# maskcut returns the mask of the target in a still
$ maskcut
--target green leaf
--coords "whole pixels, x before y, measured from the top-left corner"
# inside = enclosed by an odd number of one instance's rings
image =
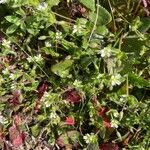
[[[15,16],[6,16],[5,18],[8,22],[16,24],[19,20],[20,22],[20,18],[19,18]]]
[[[21,30],[25,32],[26,30],[26,25],[23,21],[20,25],[20,28],[23,29]]]
[[[39,4],[39,0],[27,0],[27,4],[29,5],[29,4],[33,6],[37,6]]]
[[[146,18],[142,18],[141,21],[141,25],[138,30],[141,32],[145,32],[150,29],[150,18],[148,17],[144,17]]]
[[[55,15],[51,12],[48,12],[48,23],[51,25],[55,23],[56,21]]]
[[[73,63],[73,60],[67,59],[65,60],[60,62],[56,64],[51,67],[51,71],[57,75],[63,78],[66,78],[69,74],[70,69]]]
[[[86,7],[92,11],[96,10],[95,9],[95,0],[79,0],[80,4],[81,3]]]
[[[54,57],[59,57],[59,53],[55,52],[53,49],[45,47],[41,48],[41,51],[42,49],[45,53],[50,55]]]
[[[72,50],[73,52],[73,48],[78,48],[75,44],[74,42],[70,42],[64,39],[62,40],[62,44],[65,49],[66,50],[70,50],[68,51]]]
[[[120,141],[122,141],[122,137],[119,131],[116,130],[116,134]]]
[[[31,127],[31,131],[33,136],[36,137],[37,137],[39,133],[39,129],[38,125],[35,125]]]
[[[6,31],[7,34],[11,34],[15,32],[18,27],[18,25],[17,27],[14,23],[13,25],[9,26]]]
[[[95,144],[92,143],[88,144],[87,150],[99,150],[99,146],[98,142],[94,143]]]
[[[82,67],[86,69],[93,61],[93,57],[82,57],[80,64]]]
[[[100,129],[100,136],[103,140],[105,138],[106,132],[106,128],[102,127]]]
[[[105,25],[107,25],[110,21],[111,23],[112,18],[110,13],[103,7],[99,5],[98,6],[99,11],[98,16],[97,25],[102,25],[100,26]],[[97,15],[95,12],[91,12],[90,11],[89,16],[90,21],[94,23],[95,21],[95,19]]]
[[[59,4],[60,0],[51,0],[49,1],[48,2],[49,6],[51,7],[55,6]]]
[[[137,88],[150,87],[150,82],[149,82],[142,77],[140,77],[135,74],[130,74],[128,75],[129,79],[129,82],[133,85],[139,87]]]
[[[44,36],[41,36],[37,39],[39,40],[43,40],[47,39],[48,36],[42,35]]]
[[[20,8],[16,11],[16,14],[18,14],[22,16],[25,16],[26,14],[24,10]]]
[[[143,45],[146,45],[146,42],[136,37],[131,37],[133,36],[125,38],[123,43],[122,46],[122,50],[126,52],[134,52],[139,58],[139,54],[141,50]]]
[[[130,107],[137,107],[138,105],[138,100],[136,99],[137,98],[132,95],[130,95],[127,97],[127,101]]]
[[[59,140],[59,142],[60,140],[64,147],[65,146],[69,144],[74,144],[74,145],[78,143],[80,134],[78,131],[74,130],[70,131],[69,131],[61,135],[58,139]]]
[[[106,26],[98,26],[96,30],[97,34],[103,35],[107,35],[108,33],[108,28],[107,30]]]

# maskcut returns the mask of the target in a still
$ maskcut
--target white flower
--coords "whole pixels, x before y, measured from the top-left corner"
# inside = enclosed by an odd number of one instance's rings
[[[73,84],[76,88],[82,88],[83,86],[81,81],[77,80],[75,80]]]
[[[62,39],[62,32],[56,32],[56,40],[61,39]]]
[[[53,111],[50,115],[50,119],[56,119],[57,118],[57,114],[54,112]]]
[[[41,54],[38,55],[33,57],[29,56],[27,59],[29,63],[36,61],[38,63],[42,62],[43,60],[42,56],[41,55]]]
[[[4,81],[4,79],[1,75],[0,78],[0,87],[1,85]]]
[[[51,124],[53,124],[58,125],[56,124],[60,123],[60,117],[54,112],[53,111],[50,115],[50,118],[49,116]]]
[[[7,48],[10,48],[11,41],[4,39],[2,43],[3,46]]]
[[[40,55],[34,56],[34,58],[36,62],[40,62],[44,60],[43,59],[41,55],[42,54],[38,54]]]
[[[103,49],[99,51],[101,52],[99,52],[101,55],[101,57],[105,58],[103,57],[108,58],[112,55],[112,51],[110,47],[106,47]]]
[[[116,111],[114,111],[113,114],[113,116],[117,118],[119,115],[120,114]]]
[[[45,107],[50,107],[51,103],[49,100],[50,94],[47,92],[46,91],[42,97],[42,101],[45,101],[44,105],[45,103]]]
[[[11,73],[9,77],[10,77],[10,79],[14,80],[15,78],[15,74]]]
[[[117,120],[113,119],[111,121],[111,127],[116,128],[118,128],[119,122]]]
[[[80,33],[82,32],[82,26],[80,25],[81,26],[77,25],[74,25],[73,28],[73,33],[72,31],[73,34],[77,32]]]
[[[8,122],[5,117],[0,114],[0,123],[3,124],[7,123]]]
[[[96,142],[97,140],[97,138],[95,134],[93,133],[89,134],[86,134],[83,138],[87,144]]]
[[[6,75],[9,74],[9,70],[10,69],[6,68],[1,72]]]
[[[45,44],[46,47],[51,47],[52,46],[50,42],[46,41]]]
[[[121,84],[121,75],[119,74],[115,74],[117,75],[112,75],[110,80],[112,81],[110,81],[112,86],[119,85]]]
[[[78,27],[79,26],[75,25],[73,27],[73,32],[71,33],[76,33],[78,31]]]
[[[12,88],[13,90],[17,88],[18,87],[14,84],[12,84],[11,86],[11,90]]]
[[[33,59],[30,55],[27,59],[30,64],[33,60]]]
[[[7,2],[7,0],[0,0],[0,4],[3,4]]]
[[[45,11],[48,6],[49,5],[45,2],[43,2],[39,4],[37,8],[39,11]]]
[[[120,102],[124,103],[125,101],[126,103],[126,99],[128,95],[124,94],[120,96]]]

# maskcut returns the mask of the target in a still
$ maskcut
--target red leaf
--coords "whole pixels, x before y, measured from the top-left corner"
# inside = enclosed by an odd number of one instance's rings
[[[15,147],[18,147],[22,145],[23,143],[23,141],[20,135],[18,135],[12,142]]]
[[[56,141],[57,145],[61,146],[59,147],[64,147],[65,144],[64,143],[62,139],[58,138]]]
[[[48,88],[48,85],[44,80],[41,84],[40,82],[40,85],[38,89],[38,98],[41,99],[45,92]]]
[[[105,128],[111,128],[111,124],[109,119],[105,117],[104,119],[103,117],[103,124]]]
[[[117,144],[109,143],[104,143],[106,144],[101,144],[100,146],[100,150],[119,150],[119,148]]]
[[[20,115],[15,115],[14,117],[14,121],[16,126],[20,126],[22,124],[22,120]]]
[[[100,110],[98,111],[98,115],[102,117],[104,117],[105,116],[107,111],[106,107],[104,107],[100,108]]]
[[[20,104],[21,91],[19,90],[17,90],[13,92],[13,98],[9,100],[10,103],[16,106]]]
[[[17,126],[13,126],[9,128],[9,132],[10,140],[12,141],[17,138],[17,137],[19,134],[19,132],[17,128],[15,127]]]
[[[3,133],[2,132],[1,130],[0,133],[0,142],[2,142],[4,137]]]
[[[98,114],[101,118],[102,116],[103,122],[103,124],[105,128],[111,128],[111,124],[109,119],[107,118],[106,113],[108,111],[106,107],[104,107],[100,108],[100,110],[98,112]]]
[[[69,102],[74,103],[79,103],[81,101],[81,97],[78,92],[74,89],[73,89],[66,91],[63,96],[65,100],[66,98]]]
[[[41,102],[39,101],[37,101],[34,109],[35,113],[38,113],[40,110],[42,106]]]
[[[15,126],[13,126],[9,128],[9,134],[10,140],[11,140],[13,145],[16,147],[18,147],[22,145],[25,141],[25,137],[26,137],[24,133],[22,132],[20,133],[19,129]]]
[[[74,125],[75,123],[74,119],[73,119],[70,117],[66,117],[66,119],[65,123],[68,125]]]

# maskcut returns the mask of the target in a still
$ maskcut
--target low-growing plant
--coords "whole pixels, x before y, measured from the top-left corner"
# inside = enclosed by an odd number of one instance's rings
[[[140,150],[149,150],[150,146],[150,130],[149,126],[150,122],[150,70],[150,54],[149,50],[150,46],[149,42],[150,38],[149,33],[150,29],[149,8],[149,0],[129,0],[58,0],[47,0],[43,1],[37,0],[0,0],[0,73],[0,141],[1,149],[67,149],[106,150],[131,149]]]

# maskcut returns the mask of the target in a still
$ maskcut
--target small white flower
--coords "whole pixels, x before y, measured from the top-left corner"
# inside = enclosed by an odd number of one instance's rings
[[[62,32],[56,32],[56,40],[61,39],[62,39]]]
[[[113,114],[113,116],[117,118],[119,115],[119,114],[116,110]]]
[[[45,103],[45,107],[50,107],[51,106],[51,102],[49,100],[50,94],[47,92],[45,92],[42,98],[42,101],[45,101],[44,105]]]
[[[80,88],[83,87],[82,82],[78,80],[75,80],[73,84],[76,88]]]
[[[41,54],[38,55],[33,57],[29,56],[27,59],[29,63],[36,61],[37,63],[41,63],[43,60],[42,56],[41,55]]]
[[[4,81],[3,77],[1,75],[0,78],[0,87],[1,85]]]
[[[39,4],[37,8],[37,10],[41,11],[45,11],[48,6],[49,5],[45,2],[43,2]]]
[[[17,88],[18,87],[14,84],[12,84],[11,86],[11,90],[12,88],[13,90]]]
[[[93,142],[97,141],[97,138],[95,134],[93,133],[89,134],[86,134],[83,138],[87,144],[91,143],[95,143]]]
[[[120,102],[124,103],[125,101],[126,103],[126,99],[128,95],[124,94],[125,95],[121,95],[120,98]]]
[[[27,59],[30,64],[33,60],[33,59],[30,55]]]
[[[105,58],[103,57],[108,58],[112,55],[112,51],[110,47],[108,47],[110,46],[106,47],[103,49],[99,51],[101,52],[99,52],[101,55],[101,57]]]
[[[3,4],[7,2],[7,0],[0,0],[0,4]]]
[[[1,72],[5,75],[9,74],[9,70],[10,69],[6,68]]]
[[[59,123],[60,123],[60,117],[54,112],[53,112],[50,114],[50,118],[49,116],[51,124],[55,124],[55,125]]]
[[[117,120],[113,119],[111,121],[111,127],[116,128],[118,128],[119,122]]]
[[[50,115],[50,119],[54,119],[57,118],[57,114],[54,112],[53,111]]]
[[[15,78],[15,74],[11,73],[9,77],[10,77],[10,79],[14,80]]]
[[[7,48],[10,48],[11,41],[4,39],[2,43],[3,46]]]
[[[36,62],[40,62],[44,60],[43,59],[41,55],[42,54],[38,54],[40,55],[34,56],[34,58]]]
[[[110,81],[111,79],[111,85],[113,86],[122,84],[121,83],[121,75],[119,74],[115,74],[117,75],[112,75]]]
[[[81,33],[83,28],[82,28],[81,24],[80,26],[78,25],[74,25],[73,28],[73,33],[72,31],[73,34],[77,32],[80,33]]]
[[[52,45],[50,42],[46,41],[45,44],[46,47],[51,47]]]
[[[73,28],[73,32],[71,33],[75,33],[79,30],[78,29],[77,25],[74,25]]]
[[[0,114],[0,123],[3,124],[7,123],[8,122],[5,117]]]
[[[87,144],[90,143],[90,137],[91,135],[90,134],[86,134],[83,138]]]

